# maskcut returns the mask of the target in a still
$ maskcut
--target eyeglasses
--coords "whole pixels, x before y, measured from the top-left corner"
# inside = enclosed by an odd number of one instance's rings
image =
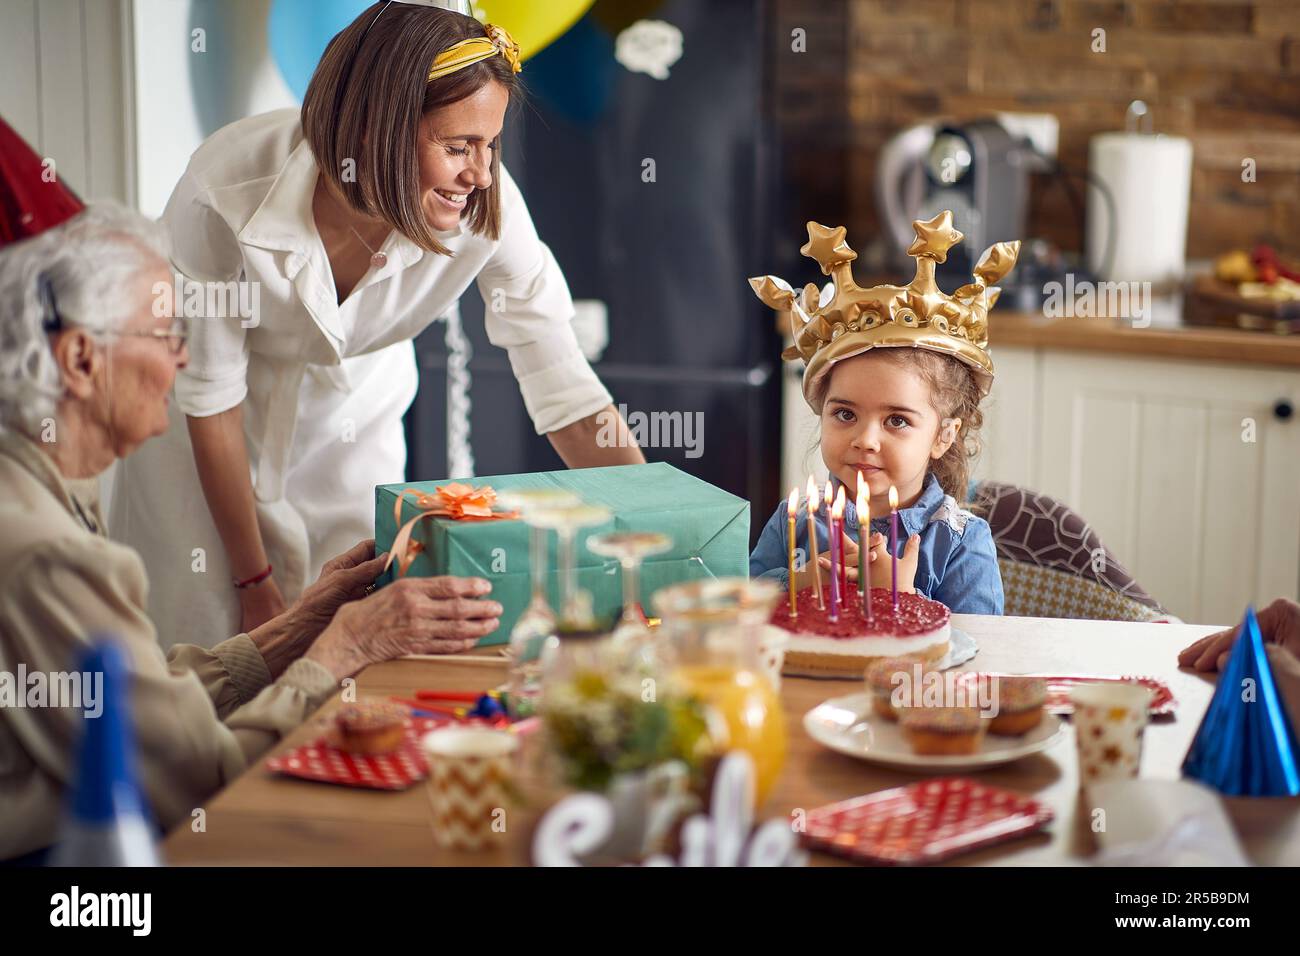
[[[43,326],[46,332],[58,332],[70,325],[80,325],[95,334],[122,337],[142,337],[166,340],[170,351],[173,355],[178,355],[183,351],[189,336],[189,329],[187,319],[175,316],[167,329],[155,329],[124,331],[116,330],[104,330],[66,319],[60,312],[55,301],[52,284],[47,276],[42,275],[39,281],[39,291],[44,313]]]
[[[168,345],[172,354],[179,355],[184,348],[189,336],[188,324],[185,318],[176,317],[172,322],[168,329],[156,329],[125,331],[111,331],[104,334],[126,337],[143,337],[167,340]]]

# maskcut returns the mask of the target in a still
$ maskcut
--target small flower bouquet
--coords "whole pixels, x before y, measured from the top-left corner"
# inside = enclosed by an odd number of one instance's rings
[[[655,682],[632,674],[615,676],[593,670],[581,670],[570,679],[547,688],[540,712],[552,753],[558,758],[566,784],[580,789],[604,792],[617,777],[675,760],[683,763],[695,774],[714,747],[705,709],[698,701],[661,680]]]

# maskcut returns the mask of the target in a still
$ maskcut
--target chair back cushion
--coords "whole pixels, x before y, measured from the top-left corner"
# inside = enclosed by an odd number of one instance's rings
[[[1009,484],[984,481],[973,488],[970,508],[988,521],[993,535],[1003,579],[1007,614],[1050,617],[1072,617],[1118,620],[1149,620],[1165,616],[1165,611],[1117,560],[1082,516],[1056,499]]]
[[[1161,612],[1087,578],[1051,568],[1000,558],[999,563],[1004,593],[1004,614],[1014,616],[1123,621],[1150,621],[1164,616]]]

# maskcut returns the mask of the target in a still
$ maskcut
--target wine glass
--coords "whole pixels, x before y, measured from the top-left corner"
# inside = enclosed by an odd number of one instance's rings
[[[576,494],[560,488],[535,488],[502,491],[497,499],[507,508],[519,511],[523,522],[529,526],[531,595],[530,602],[512,628],[509,640],[511,671],[508,685],[510,710],[515,717],[527,716],[533,711],[540,689],[540,665],[543,647],[547,639],[553,636],[557,625],[557,615],[547,599],[547,525],[537,523],[536,516],[549,508],[573,507],[581,502]]]
[[[531,519],[540,527],[555,531],[559,541],[559,552],[561,595],[558,625],[558,631],[593,631],[599,627],[594,613],[591,593],[577,587],[575,548],[577,534],[582,528],[596,526],[608,522],[612,516],[610,509],[599,505],[577,504],[569,506],[539,509]]]
[[[640,569],[645,557],[663,553],[672,547],[672,539],[666,534],[642,531],[615,531],[594,535],[587,542],[588,549],[598,555],[617,559],[621,564],[623,583],[623,610],[612,636],[616,646],[630,650],[641,659],[640,664],[652,666],[650,640],[652,633],[647,623],[640,601]]]

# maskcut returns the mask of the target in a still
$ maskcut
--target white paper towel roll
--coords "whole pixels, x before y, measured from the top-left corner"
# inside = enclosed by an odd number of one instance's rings
[[[1181,280],[1184,272],[1186,236],[1190,193],[1192,149],[1188,139],[1139,133],[1104,133],[1091,138],[1089,158],[1090,172],[1107,185],[1115,203],[1114,250],[1107,256],[1107,245],[1110,238],[1110,209],[1099,189],[1090,185],[1087,207],[1087,244],[1089,269],[1106,281],[1149,281],[1157,285]],[[1105,275],[1101,274],[1107,263],[1103,257],[1111,264]]]

